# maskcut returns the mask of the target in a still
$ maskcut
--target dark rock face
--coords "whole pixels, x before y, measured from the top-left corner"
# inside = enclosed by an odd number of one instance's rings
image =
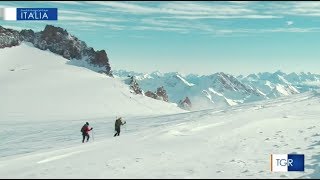
[[[37,32],[37,37],[34,42],[34,45],[40,49],[45,50],[49,49],[50,51],[63,56],[65,58],[70,60],[71,59],[81,59],[84,54],[87,47],[86,46],[84,42],[80,41],[76,38],[68,34],[66,31],[59,27],[55,27],[50,25],[47,25],[44,30],[39,33],[39,35]]]
[[[30,29],[28,30],[24,30],[20,31],[20,41],[24,41],[34,43],[35,35],[34,31]]]
[[[20,44],[19,40],[19,36],[20,36],[18,31],[10,29],[4,28],[1,26],[0,27],[0,48],[10,47],[15,46]]]
[[[155,99],[158,99],[158,97],[156,93],[149,91],[148,90],[145,94],[145,96]]]
[[[106,71],[110,72],[111,69],[109,64],[109,60],[107,56],[107,52],[106,54],[105,50],[100,50],[102,51],[97,51],[94,53],[95,55],[93,59],[92,58],[91,63],[96,64],[99,66],[104,66],[106,67]],[[89,51],[87,54],[91,54],[92,52]]]
[[[32,43],[35,47],[44,50],[49,50],[52,52],[60,55],[67,59],[86,60],[91,66],[102,68],[101,72],[106,74],[112,77],[111,68],[109,63],[109,59],[105,50],[95,51],[92,47],[87,47],[86,43],[80,40],[76,37],[71,35],[65,30],[63,28],[57,27],[51,25],[47,25],[44,30],[39,32],[35,32],[31,30],[23,30],[19,32],[15,30],[9,29],[4,28],[0,26],[0,48],[10,47],[19,45],[23,41]]]
[[[130,78],[125,81],[126,83],[126,84],[130,85],[130,89],[131,89],[133,90],[135,94],[141,94],[143,93],[141,87],[140,89],[138,82],[137,84],[137,80],[133,77],[135,76],[127,76]]]
[[[158,90],[155,92],[147,91],[145,94],[145,96],[147,96],[155,99],[160,100],[167,102],[169,102],[168,96],[166,92],[166,91],[163,86],[156,89]]]
[[[181,103],[185,103],[189,105],[190,107],[192,105],[190,100],[187,96],[184,101]]]
[[[184,109],[189,110],[192,108],[192,105],[190,100],[187,96],[182,102],[180,99],[179,106],[180,107]]]
[[[168,96],[166,92],[166,91],[163,86],[158,88],[157,89],[157,93],[156,91],[157,96],[161,97],[163,101],[168,102],[169,101]]]

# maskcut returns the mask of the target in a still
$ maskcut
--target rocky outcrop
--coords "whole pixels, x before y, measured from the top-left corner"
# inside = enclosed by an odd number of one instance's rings
[[[190,100],[187,96],[182,102],[180,99],[179,106],[179,107],[184,109],[189,110],[192,108],[192,105]]]
[[[124,82],[129,85],[130,85],[130,89],[133,90],[134,93],[137,94],[143,94],[143,92],[141,88],[140,88],[138,83],[137,82],[137,81],[134,76],[128,76],[129,78]]]
[[[110,72],[111,68],[109,64],[109,57],[108,59],[107,54],[105,50],[100,50],[102,51],[96,51],[94,54],[94,56],[92,60],[91,59],[91,63],[95,64],[99,66],[103,66],[106,67],[106,71],[109,72]],[[92,51],[94,52],[93,48]]]
[[[51,25],[47,25],[44,30],[39,32],[35,32],[32,30],[21,30],[20,32],[15,30],[4,28],[0,26],[0,48],[10,47],[19,45],[22,41],[31,43],[37,48],[44,50],[48,50],[56,54],[58,54],[69,60],[80,60],[87,61],[90,65],[94,67],[99,67],[101,70],[98,72],[102,72],[112,77],[111,68],[109,63],[109,59],[105,50],[96,51],[91,47],[87,47],[86,43],[80,40],[76,37],[69,34],[64,28],[56,27]]]
[[[35,37],[35,32],[33,30],[29,29],[30,30],[21,30],[20,33],[20,41],[24,41],[34,43]]]
[[[158,90],[156,92],[146,91],[148,92],[144,93],[146,97],[147,96],[158,100],[166,101],[164,102],[169,102],[168,96],[166,92],[166,91],[163,86],[156,89]]]
[[[169,101],[168,96],[166,92],[166,91],[163,86],[158,88],[157,89],[156,93],[158,97],[160,97],[163,101],[168,102]]]
[[[10,29],[4,28],[0,26],[0,48],[10,47],[15,46],[20,44],[19,37],[20,36],[18,31]]]
[[[150,91],[146,91],[148,92],[145,92],[145,96],[155,99],[159,99],[156,93]]]

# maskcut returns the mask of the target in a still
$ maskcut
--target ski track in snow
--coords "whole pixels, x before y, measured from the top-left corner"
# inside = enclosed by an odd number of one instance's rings
[[[84,151],[75,151],[77,152],[73,152],[66,154],[60,155],[51,157],[37,162],[37,163],[41,164],[42,163],[52,162],[51,161],[62,159],[66,157],[71,156],[71,155],[83,152]]]

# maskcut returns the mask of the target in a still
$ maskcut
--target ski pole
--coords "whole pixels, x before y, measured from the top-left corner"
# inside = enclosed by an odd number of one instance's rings
[[[94,132],[92,128],[92,138],[94,142]]]

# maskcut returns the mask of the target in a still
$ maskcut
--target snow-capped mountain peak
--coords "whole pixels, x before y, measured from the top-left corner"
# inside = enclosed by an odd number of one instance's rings
[[[184,76],[176,72],[164,73],[156,73],[141,75],[137,75],[137,79],[143,90],[151,90],[157,87],[164,86],[168,93],[169,97],[169,101],[176,103],[188,96],[191,101],[199,101],[195,103],[194,108],[198,105],[204,107],[224,105],[229,106],[249,102],[266,99],[281,97],[308,91],[317,88],[316,84],[320,84],[319,80],[320,76],[315,74],[306,73],[302,74],[293,73],[287,74],[281,71],[278,71],[273,73],[266,72],[239,77],[237,78],[229,74],[223,72],[219,72],[209,75],[202,75],[190,74]]]
[[[191,86],[189,87],[196,85],[192,83],[190,83],[182,77],[180,76],[182,75],[176,74],[176,77],[179,79],[188,86]]]

